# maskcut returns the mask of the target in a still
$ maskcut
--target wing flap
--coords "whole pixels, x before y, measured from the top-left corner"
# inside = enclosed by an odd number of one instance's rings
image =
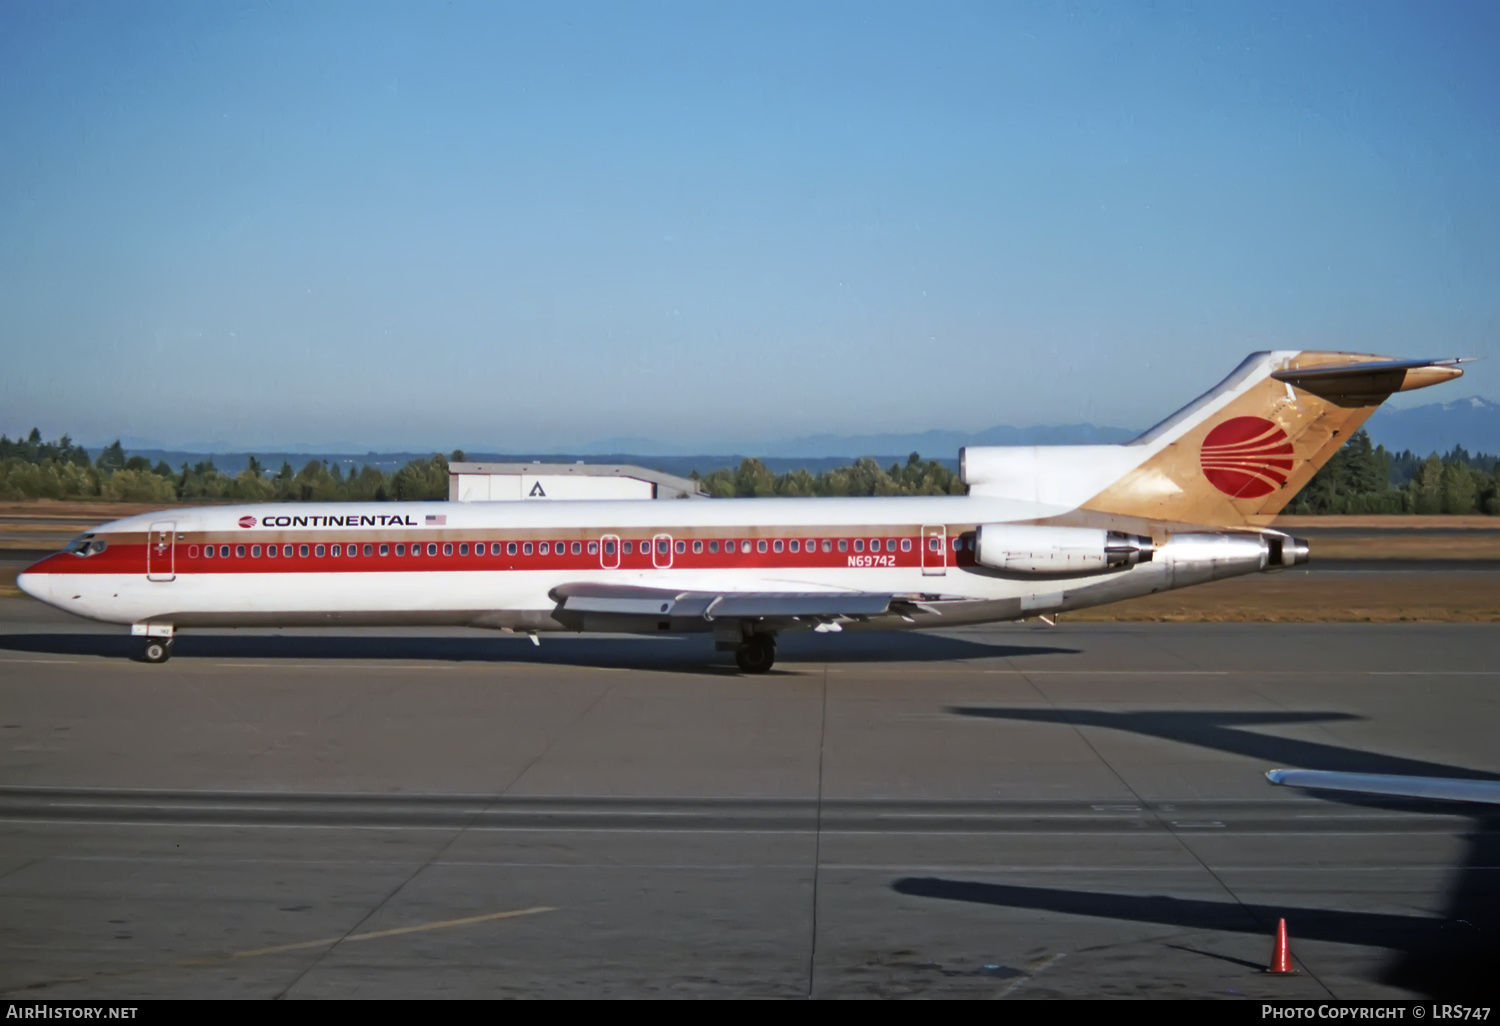
[[[888,612],[894,596],[889,594],[859,593],[730,593],[719,596],[705,612],[714,617],[769,617],[798,616],[802,617],[879,615]]]
[[[735,618],[752,619],[806,617],[873,616],[889,612],[896,595],[861,592],[770,592],[686,591],[618,585],[590,584],[566,584],[553,589],[550,596],[569,612],[648,616],[653,618],[701,616],[705,619]]]

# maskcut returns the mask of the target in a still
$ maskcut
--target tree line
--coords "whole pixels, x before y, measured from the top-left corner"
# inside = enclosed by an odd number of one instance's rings
[[[247,468],[235,475],[222,472],[210,460],[173,468],[162,460],[153,465],[145,457],[129,455],[118,441],[104,448],[95,460],[66,436],[48,443],[35,428],[26,439],[13,441],[0,434],[0,499],[75,498],[141,502],[203,501],[208,502],[441,500],[448,496],[448,462],[465,460],[462,450],[411,461],[390,474],[368,464],[347,472],[338,465],[312,459],[297,471],[287,462],[272,474],[252,455]],[[775,475],[756,459],[745,459],[736,467],[691,475],[711,497],[925,495],[962,494],[965,490],[955,473],[936,461],[924,461],[914,452],[904,464],[893,463],[886,469],[870,458],[814,474],[802,469]]]
[[[463,451],[413,460],[391,473],[368,465],[346,471],[340,465],[312,459],[298,471],[286,462],[273,474],[252,456],[246,469],[234,475],[219,470],[210,460],[173,467],[128,454],[117,440],[93,458],[67,436],[48,442],[34,429],[25,440],[0,436],[0,499],[73,498],[139,502],[393,501],[440,500],[448,496],[448,463],[465,459]],[[1486,454],[1471,455],[1461,447],[1423,458],[1408,451],[1393,453],[1372,445],[1366,431],[1357,431],[1285,510],[1293,514],[1384,513],[1500,515],[1500,458]],[[744,459],[736,467],[691,474],[710,497],[958,495],[966,491],[957,474],[942,464],[912,453],[905,462],[883,467],[869,456],[818,474],[801,469],[775,475],[758,459]]]
[[[1477,514],[1500,515],[1500,457],[1484,453],[1470,454],[1460,445],[1445,454],[1433,453],[1424,458],[1406,450],[1396,453],[1373,445],[1366,431],[1360,430],[1340,449],[1286,508],[1288,514]]]
[[[341,466],[313,459],[298,471],[285,461],[277,472],[270,474],[254,456],[238,475],[219,470],[210,460],[174,469],[162,460],[153,465],[142,456],[129,456],[118,440],[103,449],[95,460],[66,436],[47,443],[35,428],[25,440],[14,440],[0,434],[0,500],[99,498],[111,501],[150,502],[202,501],[211,502],[444,500],[448,495],[448,458],[440,454],[412,461],[390,474],[367,465],[345,473]],[[452,459],[463,460],[463,452],[454,451]]]
[[[894,463],[883,469],[874,458],[862,457],[852,464],[813,474],[804,468],[774,475],[759,459],[743,459],[736,468],[720,468],[700,477],[695,470],[691,475],[710,497],[767,497],[945,495],[963,495],[966,490],[958,475],[937,461],[923,461],[918,453],[912,452],[904,464]]]

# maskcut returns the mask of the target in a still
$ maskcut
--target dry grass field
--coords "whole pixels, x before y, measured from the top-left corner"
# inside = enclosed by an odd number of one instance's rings
[[[1312,541],[1314,559],[1409,560],[1445,560],[1500,559],[1500,517],[1472,516],[1328,516],[1324,517],[1282,517],[1275,522],[1274,527]]]
[[[1500,560],[1500,517],[1377,517],[1283,517],[1275,526],[1311,540],[1315,560],[1388,560],[1391,573],[1367,569],[1360,572],[1324,573],[1296,570],[1229,580],[1180,591],[1064,614],[1067,620],[1096,621],[1442,622],[1500,622],[1500,573],[1463,571],[1462,564],[1469,560]],[[0,503],[0,595],[20,595],[14,580],[36,552],[58,549],[74,536],[101,522],[164,507],[135,504],[41,501]],[[1402,570],[1403,561],[1426,560],[1421,571]],[[1433,560],[1452,561],[1454,571],[1431,568]]]
[[[1489,572],[1367,572],[1329,573],[1286,571],[1231,579],[1177,591],[1062,614],[1068,621],[1198,622],[1500,622],[1500,574]]]
[[[22,502],[0,502],[0,555],[6,550],[28,550],[58,549],[81,533],[104,522],[168,507],[156,504],[37,500]]]

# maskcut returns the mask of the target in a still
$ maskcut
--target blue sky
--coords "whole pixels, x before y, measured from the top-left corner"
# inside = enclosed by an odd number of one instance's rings
[[[1254,349],[1317,347],[1412,355],[1496,355],[1500,302],[1500,10],[1494,3],[919,4],[833,3],[71,3],[23,0],[0,9],[0,430],[259,446],[345,442],[374,448],[562,449],[617,435],[693,441],[712,451],[798,435],[1076,422],[1142,427],[1201,392]],[[1405,401],[1500,395],[1500,370],[1490,358],[1461,383]]]

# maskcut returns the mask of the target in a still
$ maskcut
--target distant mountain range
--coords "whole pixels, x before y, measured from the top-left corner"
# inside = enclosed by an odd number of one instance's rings
[[[965,446],[996,445],[1039,445],[1108,443],[1127,441],[1139,434],[1137,430],[1096,426],[1091,424],[1025,427],[997,426],[975,433],[936,429],[917,433],[888,433],[857,435],[817,434],[739,449],[764,458],[855,458],[862,455],[905,456],[914,451],[926,458],[956,458],[959,449]],[[656,456],[690,456],[699,451],[693,447],[647,439],[626,437],[606,439],[583,446],[577,450],[580,454],[627,453]]]
[[[912,434],[888,433],[852,436],[841,436],[825,434],[800,437],[770,448],[769,456],[843,456],[884,453],[904,455],[914,451],[926,456],[956,456],[959,449],[966,446],[1003,446],[1105,444],[1128,441],[1139,434],[1138,430],[1081,424],[1053,426],[1016,427],[1000,425],[975,433],[935,430]]]
[[[574,461],[640,463],[671,473],[703,472],[737,463],[743,454],[759,457],[776,472],[803,467],[811,470],[828,469],[863,455],[876,456],[883,464],[904,459],[911,451],[956,467],[958,451],[964,446],[1011,445],[1107,444],[1127,441],[1139,434],[1139,430],[1075,424],[1025,427],[998,426],[974,433],[944,430],[856,435],[809,435],[760,446],[744,446],[739,453],[703,454],[690,446],[631,437],[605,439],[566,453],[521,453],[469,452],[470,460],[570,462]],[[1476,397],[1403,409],[1383,407],[1365,424],[1374,442],[1394,451],[1409,449],[1420,455],[1448,451],[1460,444],[1472,453],[1500,454],[1500,403]],[[354,468],[366,464],[389,471],[430,452],[363,452],[354,444],[286,446],[277,451],[253,450],[263,465],[273,472],[285,461],[297,468],[314,458]],[[154,462],[164,459],[173,467],[210,458],[222,470],[235,473],[247,467],[249,453],[229,443],[173,447],[124,438],[125,448]],[[88,447],[94,456],[101,446]]]
[[[1449,402],[1430,404],[1404,409],[1381,407],[1365,425],[1373,441],[1393,451],[1410,450],[1419,455],[1448,451],[1460,444],[1471,453],[1500,454],[1500,404],[1475,396]]]
[[[857,435],[809,435],[743,450],[774,459],[857,457],[864,454],[899,458],[914,451],[927,458],[954,459],[962,446],[999,446],[1103,444],[1126,442],[1141,434],[1141,430],[1083,424],[1019,427],[1000,425],[975,433],[933,429],[918,433],[888,433]],[[1394,451],[1409,450],[1424,455],[1434,451],[1445,452],[1460,444],[1470,452],[1500,453],[1500,404],[1478,396],[1402,409],[1384,406],[1365,424],[1374,442]],[[579,448],[579,454],[628,453],[645,456],[692,456],[692,448],[638,438],[615,438]]]

